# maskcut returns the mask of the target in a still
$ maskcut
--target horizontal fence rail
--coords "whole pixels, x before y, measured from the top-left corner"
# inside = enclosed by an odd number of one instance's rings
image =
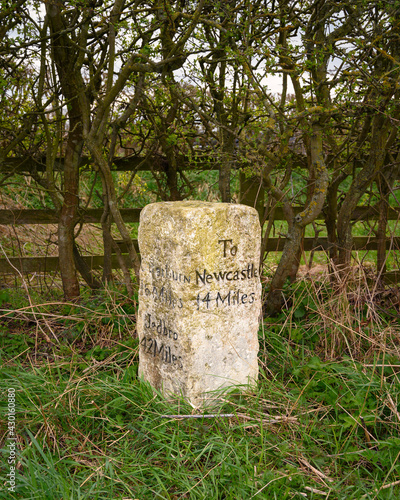
[[[111,167],[111,171],[134,171],[138,172],[149,171],[156,171],[160,172],[168,169],[168,161],[163,155],[154,155],[148,158],[146,157],[133,155],[124,157],[114,157]],[[27,157],[5,158],[0,164],[0,172],[10,174],[16,174],[29,175],[35,172],[46,172],[46,157],[39,158]],[[200,171],[209,170],[219,170],[220,162],[218,155],[212,156],[199,151],[199,153],[191,156],[185,155],[181,155],[176,158],[180,168],[184,170]],[[83,156],[81,158],[80,168],[93,168],[93,162],[89,157]],[[64,167],[64,158],[57,158],[54,162],[53,167],[54,171],[63,171]]]
[[[5,225],[25,225],[30,224],[35,225],[58,224],[59,216],[55,210],[47,209],[20,209],[6,210],[0,210],[0,224]],[[96,208],[94,209],[82,209],[79,214],[80,218],[79,222],[86,223],[100,223],[104,210],[101,208]],[[125,223],[138,223],[142,208],[133,208],[131,209],[120,209],[121,215]]]
[[[51,224],[58,224],[58,215],[56,211],[49,209],[0,209],[0,225]],[[378,209],[374,207],[364,207],[360,206],[355,209],[352,215],[352,221],[378,220],[379,215]],[[103,212],[103,208],[92,208],[90,209],[81,209],[79,222],[86,223],[100,223]],[[125,223],[139,223],[141,208],[130,208],[128,209],[120,209],[121,215]],[[392,208],[388,210],[387,220],[396,220],[400,219],[400,209]],[[282,207],[276,207],[274,215],[274,220],[281,221],[285,220]],[[294,207],[294,216],[302,211],[304,207]],[[322,212],[316,220],[324,220],[324,215]]]
[[[50,256],[46,257],[8,257],[0,259],[0,274],[13,274],[17,275],[35,273],[40,273],[55,272],[59,271],[59,258],[55,256]],[[304,238],[302,244],[303,251],[328,251],[331,245],[326,238]],[[377,250],[377,240],[366,236],[365,237],[353,237],[353,246],[354,250]],[[285,240],[284,236],[277,238],[269,238],[266,247],[266,252],[280,252],[284,249]],[[81,256],[88,267],[94,270],[102,268],[104,263],[104,256],[96,255],[98,256]],[[400,237],[394,237],[386,241],[386,249],[388,250],[400,248]],[[388,282],[392,281],[391,274],[395,282],[400,280],[400,270],[392,273],[386,273],[385,277],[388,277]],[[120,265],[116,256],[112,254],[112,269],[119,269]],[[117,242],[120,249],[123,254],[127,254],[126,244],[122,242]],[[137,239],[133,240],[136,251],[139,251]],[[124,255],[126,264],[129,268],[129,260],[127,255]]]
[[[58,256],[38,257],[4,257],[0,258],[0,274],[28,274],[54,272],[59,271],[59,260]],[[0,225],[38,225],[59,224],[59,215],[54,209],[0,209]],[[147,171],[168,172],[168,160],[160,154],[149,157],[142,157],[132,156],[113,158],[112,171],[129,171],[134,172]],[[264,214],[264,191],[260,185],[259,178],[246,176],[240,169],[239,163],[235,168],[239,173],[240,188],[239,201],[245,205],[254,206],[262,219]],[[24,158],[6,158],[0,164],[0,172],[10,175],[18,173],[29,176],[36,172],[46,171],[46,158]],[[193,155],[178,157],[181,170],[201,171],[219,170],[220,160],[219,156],[200,150]],[[80,208],[78,224],[99,224],[103,215],[103,208]],[[379,207],[370,206],[366,207],[360,206],[355,209],[351,218],[353,222],[379,219]],[[303,238],[303,251],[328,251],[330,243],[325,237]],[[366,236],[353,238],[353,249],[358,250],[377,250],[377,239]],[[139,223],[141,208],[120,209],[121,215],[125,223]],[[104,263],[104,255],[89,256],[85,255],[81,258],[89,268],[94,270],[103,268]],[[268,238],[266,252],[282,252],[285,242],[285,236]],[[400,249],[400,237],[392,237],[386,241],[386,250]],[[400,208],[389,208],[386,220],[400,220]],[[400,281],[400,270],[384,274],[387,282]],[[285,221],[282,207],[275,207],[273,215],[275,221]],[[91,158],[81,157],[81,168],[91,169],[93,166]],[[64,158],[57,158],[54,163],[54,171],[62,171],[64,167]],[[111,259],[113,269],[121,268],[115,253]],[[126,245],[119,243],[120,250],[123,254],[127,253]],[[293,207],[294,216],[302,211],[303,207]],[[325,220],[323,211],[316,220]],[[129,266],[128,255],[123,255],[127,266]],[[134,244],[138,252],[137,240]]]
[[[59,271],[59,258],[54,256],[47,257],[6,257],[0,258],[0,274],[8,274],[21,275],[25,274],[55,272]],[[12,209],[7,210],[0,210],[0,225],[58,224],[58,215],[55,210],[47,209],[36,210],[22,209]],[[321,237],[315,238],[303,238],[303,251],[328,251],[330,244],[327,238]],[[352,221],[376,220],[379,216],[378,210],[373,207],[357,207],[352,214]],[[103,212],[102,208],[81,209],[79,222],[96,224],[100,223]],[[377,239],[366,236],[353,237],[353,249],[358,250],[377,250]],[[126,208],[119,210],[125,223],[139,223],[141,208]],[[285,236],[275,238],[269,238],[266,247],[266,252],[281,252],[285,244]],[[94,270],[103,268],[104,255],[87,256],[81,256],[89,268]],[[387,240],[386,245],[387,250],[400,248],[400,237],[394,237]],[[389,282],[400,281],[400,270],[390,273],[385,273],[385,279]],[[388,212],[388,220],[400,220],[400,209],[391,208]],[[285,221],[282,207],[276,207],[274,214],[274,221]],[[119,269],[120,265],[116,255],[112,255],[112,269]],[[127,252],[126,244],[119,242],[119,246],[123,254]],[[304,207],[294,207],[294,216],[302,211]],[[317,220],[323,220],[325,214],[321,213]],[[138,252],[137,240],[133,240],[135,247]],[[128,266],[129,262],[128,256],[124,257]]]
[[[29,274],[55,272],[59,272],[59,258],[55,256],[47,257],[10,257],[0,259],[0,274],[24,275]],[[326,238],[305,238],[303,245],[304,251],[326,251],[328,248],[328,243]],[[354,250],[376,250],[377,245],[376,241],[371,240],[367,237],[356,237],[354,240]],[[88,267],[93,270],[98,270],[104,268],[104,256],[96,255],[98,256],[82,256],[83,260]],[[267,247],[267,252],[279,252],[283,250],[285,239],[274,238],[269,240]],[[400,281],[400,270],[385,273],[385,279],[387,283],[396,283]],[[111,255],[111,264],[113,269],[120,269],[121,267],[116,255]],[[393,245],[396,249],[400,243],[400,236],[392,240],[387,242],[387,250]],[[125,261],[125,265],[129,268],[129,259],[127,255],[122,255]],[[126,249],[124,244],[118,243],[123,253]],[[137,239],[133,241],[137,251],[138,251]]]

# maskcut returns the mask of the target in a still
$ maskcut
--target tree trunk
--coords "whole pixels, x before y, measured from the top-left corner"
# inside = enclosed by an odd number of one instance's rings
[[[389,197],[393,187],[395,180],[399,178],[400,170],[400,165],[398,161],[400,157],[399,154],[396,161],[392,157],[389,165],[385,167],[378,180],[378,187],[380,195],[378,227],[376,237],[377,235],[377,273],[379,282],[383,285],[385,280],[386,266],[386,255],[387,227],[389,203]]]
[[[353,241],[352,236],[352,226],[351,221],[353,212],[357,206],[359,201],[382,167],[386,153],[386,142],[388,134],[388,127],[390,123],[383,114],[378,114],[373,118],[372,125],[371,150],[367,161],[365,165],[353,180],[340,209],[337,221],[337,238],[339,250],[338,259],[338,269],[342,279],[345,280],[348,274],[351,263],[351,254]]]
[[[222,133],[223,138],[222,151],[222,161],[220,165],[219,174],[219,188],[221,196],[221,201],[227,203],[231,203],[231,193],[230,186],[232,165],[235,163],[234,157],[235,149],[235,139],[234,135],[230,132],[223,130]]]
[[[102,278],[104,283],[112,282],[113,278],[112,273],[112,249],[113,247],[112,242],[113,240],[111,234],[111,218],[109,213],[108,200],[106,194],[106,190],[103,181],[103,197],[104,211],[101,218],[102,232],[103,238],[104,258],[103,273]]]
[[[79,281],[76,271],[74,252],[74,231],[78,218],[79,194],[79,163],[82,146],[82,125],[80,121],[71,117],[70,122],[71,129],[69,133],[65,156],[64,167],[64,197],[59,219],[58,230],[58,246],[59,253],[60,269],[65,299],[70,300],[79,297],[80,293]]]
[[[328,186],[329,178],[323,154],[322,127],[320,123],[317,122],[312,125],[313,131],[311,138],[311,169],[314,187],[307,205],[304,210],[295,217],[292,225],[289,224],[289,229],[285,244],[279,264],[271,282],[265,309],[266,314],[272,315],[280,312],[284,302],[282,291],[287,278],[293,279],[293,271],[298,269],[299,259],[299,254],[305,226],[314,221],[321,211],[325,200]]]
[[[287,236],[281,258],[277,269],[273,277],[270,287],[265,308],[265,312],[267,315],[271,315],[279,313],[284,303],[283,287],[287,279],[292,273],[293,269],[293,265],[295,265],[303,234],[303,229],[300,225],[295,223],[292,227]]]
[[[84,114],[88,115],[88,104],[84,92],[85,86],[80,72],[82,61],[80,49],[76,47],[76,42],[71,41],[65,28],[66,21],[61,10],[61,4],[54,0],[50,0],[46,5],[46,10],[49,21],[53,55],[63,94],[68,104],[69,129],[64,162],[64,174],[63,201],[59,219],[58,236],[60,267],[65,299],[70,300],[78,297],[80,293],[74,258],[74,230],[78,217],[79,193],[79,165],[83,142]],[[82,37],[81,42],[84,44],[86,30],[82,28]]]
[[[338,253],[337,250],[337,223],[338,205],[337,200],[339,184],[347,177],[347,174],[341,174],[334,179],[327,189],[327,206],[325,216],[325,224],[327,231],[327,236],[329,248],[329,258],[330,276],[333,276],[333,266],[337,264]]]
[[[76,269],[78,270],[89,287],[93,290],[97,290],[102,288],[102,284],[94,277],[92,271],[80,254],[76,244],[73,245],[73,251]]]
[[[134,247],[131,236],[123,220],[119,210],[115,188],[110,167],[107,161],[103,156],[101,150],[101,146],[96,143],[92,136],[88,136],[86,140],[86,144],[90,152],[93,156],[95,162],[99,167],[101,175],[102,175],[108,201],[108,206],[110,214],[115,222],[123,240],[127,246],[129,255],[136,277],[138,284],[140,279],[140,259]]]
[[[378,280],[382,285],[384,282],[384,278],[386,271],[386,230],[387,226],[388,206],[387,200],[381,190],[380,194],[381,198],[379,205],[379,215],[377,233],[376,235],[377,239],[377,270]]]
[[[168,161],[166,169],[167,184],[170,192],[170,201],[177,201],[183,199],[179,191],[178,184],[178,174],[176,162],[176,158],[172,154],[168,156]]]

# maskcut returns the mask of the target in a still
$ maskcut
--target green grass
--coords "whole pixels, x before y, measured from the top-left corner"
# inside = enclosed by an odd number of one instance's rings
[[[109,363],[101,369],[78,373],[74,364],[49,365],[26,372],[18,368],[3,370],[2,388],[15,387],[17,392],[20,470],[17,475],[17,493],[6,498],[97,498],[164,498],[223,499],[250,498],[292,498],[300,493],[307,493],[308,498],[319,498],[315,490],[324,491],[331,498],[374,498],[374,489],[397,480],[400,469],[396,462],[400,447],[395,423],[390,422],[390,412],[375,404],[392,388],[390,383],[381,387],[379,375],[349,363],[320,363],[313,357],[309,362],[296,369],[289,384],[263,376],[256,393],[227,395],[219,411],[236,415],[231,418],[199,419],[182,420],[163,418],[164,414],[191,413],[184,402],[166,402],[129,372],[129,361],[124,365]],[[373,438],[372,446],[367,443],[359,416],[361,412]],[[375,498],[393,498],[393,489],[386,488]]]
[[[164,415],[191,414],[195,411],[183,400],[166,400],[137,377],[138,350],[134,330],[135,301],[114,290],[83,298],[79,304],[66,304],[56,300],[33,307],[22,293],[8,292],[4,294],[0,321],[2,350],[0,381],[1,481],[7,485],[7,388],[16,390],[16,429],[18,440],[18,461],[15,493],[2,489],[0,498],[9,499],[239,499],[389,499],[400,498],[400,411],[398,304],[394,295],[382,310],[372,301],[363,287],[354,285],[347,295],[339,296],[327,281],[306,281],[299,282],[288,297],[290,305],[279,317],[265,319],[260,328],[260,378],[256,389],[220,393],[221,404],[213,411],[220,417],[176,419]]]

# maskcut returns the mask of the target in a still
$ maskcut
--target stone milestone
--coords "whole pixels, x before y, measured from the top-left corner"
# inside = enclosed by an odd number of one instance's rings
[[[261,288],[259,270],[261,230],[257,210],[244,205],[191,201],[155,203],[148,205],[141,212],[139,231],[139,247],[141,255],[139,306],[137,325],[140,345],[139,354],[139,375],[164,394],[180,394],[195,406],[200,406],[213,397],[208,392],[224,387],[255,382],[258,376],[258,331],[261,306]]]

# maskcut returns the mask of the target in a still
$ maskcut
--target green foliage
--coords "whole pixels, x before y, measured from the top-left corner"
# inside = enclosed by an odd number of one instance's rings
[[[1,306],[9,301],[10,295],[8,291],[6,290],[0,290],[0,306]]]

